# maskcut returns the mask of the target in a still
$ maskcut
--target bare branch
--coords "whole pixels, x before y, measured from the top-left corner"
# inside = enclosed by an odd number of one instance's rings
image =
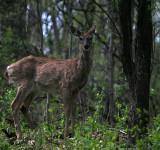
[[[114,22],[110,16],[104,9],[103,7],[94,0],[92,0],[101,10],[105,13],[110,20],[116,30],[118,35],[119,35],[120,39],[122,38],[120,33]]]

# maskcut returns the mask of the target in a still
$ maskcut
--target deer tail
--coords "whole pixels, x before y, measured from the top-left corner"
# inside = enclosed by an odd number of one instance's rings
[[[4,76],[8,81],[9,79],[9,78],[7,70],[6,70],[4,74]]]

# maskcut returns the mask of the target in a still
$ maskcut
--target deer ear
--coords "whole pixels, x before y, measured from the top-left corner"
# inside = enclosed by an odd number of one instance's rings
[[[75,27],[72,25],[69,26],[72,33],[74,35],[78,37],[81,35],[81,31],[80,31]]]
[[[88,33],[93,34],[94,34],[96,27],[96,25],[93,25],[91,29],[90,27],[90,31],[89,29]]]

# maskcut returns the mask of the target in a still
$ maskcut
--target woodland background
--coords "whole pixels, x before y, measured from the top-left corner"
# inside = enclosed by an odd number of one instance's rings
[[[137,143],[136,147],[148,147],[158,149],[160,148],[160,131],[159,127],[160,119],[160,73],[160,2],[157,0],[93,0],[34,0],[0,0],[0,96],[0,113],[1,117],[0,148],[10,148],[6,132],[10,134],[14,132],[13,121],[10,109],[10,105],[16,94],[16,89],[14,85],[9,85],[3,75],[5,70],[8,65],[26,56],[30,55],[46,57],[51,57],[57,59],[66,59],[73,58],[78,56],[78,39],[72,36],[69,29],[69,25],[72,24],[81,30],[86,31],[94,24],[98,25],[93,40],[93,68],[88,83],[80,93],[77,101],[77,135],[84,131],[82,137],[89,136],[84,140],[75,136],[76,141],[68,142],[68,144],[59,144],[67,147],[72,145],[74,148],[87,149],[82,143],[88,143],[88,149],[94,149],[98,144],[102,143],[104,149],[124,148],[131,147],[135,148],[135,143]],[[54,95],[50,92],[50,98],[47,104],[47,93],[40,93],[29,109],[33,119],[40,127],[42,124],[42,134],[47,132],[43,130],[45,127],[52,137],[56,131],[63,130],[64,124],[63,102],[60,95]],[[109,139],[100,141],[100,139],[89,143],[88,139],[95,139],[92,138],[95,133],[102,136],[102,127],[110,136],[110,141],[109,145],[114,147],[107,147],[106,142]],[[25,134],[30,134],[28,127],[22,117],[20,118],[24,128]],[[128,140],[119,140],[120,130],[125,131],[125,137]],[[37,148],[46,144],[46,140],[42,137],[39,141]],[[88,124],[97,126],[95,131],[88,129],[96,128]],[[146,137],[152,137],[151,139],[147,139],[140,141]],[[140,121],[146,117],[148,121]],[[52,146],[56,143],[52,140]],[[48,122],[49,126],[44,123]],[[54,128],[53,132],[50,128]],[[91,136],[87,135],[87,131]],[[4,137],[6,142],[3,141]],[[81,129],[79,133],[78,129]],[[146,136],[144,135],[149,132]]]

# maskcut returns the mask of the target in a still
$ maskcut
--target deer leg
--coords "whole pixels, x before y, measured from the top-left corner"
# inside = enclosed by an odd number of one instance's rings
[[[72,117],[72,136],[74,136],[74,132],[75,122],[76,108],[76,102],[74,100],[72,107],[72,115],[71,113]]]
[[[71,108],[72,102],[72,96],[70,92],[70,90],[65,90],[63,93],[64,108],[65,116],[65,128],[64,137],[65,139],[68,135],[69,137],[69,119],[72,107]]]
[[[11,109],[13,117],[15,128],[17,137],[17,141],[22,140],[22,133],[19,122],[18,114],[18,110],[19,110],[21,105],[27,96],[31,87],[23,87],[22,84],[19,88],[18,86],[18,91],[16,96],[14,100],[11,105]]]
[[[65,119],[65,128],[64,137],[65,139],[68,135],[69,137],[69,119],[71,110],[70,106],[71,108],[70,103],[65,102],[64,105]]]
[[[26,121],[26,123],[27,121],[29,126],[33,131],[36,127],[30,117],[29,112],[28,114],[28,109],[30,105],[35,98],[37,94],[37,92],[32,91],[27,97],[24,101],[20,107],[21,112],[23,116]]]

